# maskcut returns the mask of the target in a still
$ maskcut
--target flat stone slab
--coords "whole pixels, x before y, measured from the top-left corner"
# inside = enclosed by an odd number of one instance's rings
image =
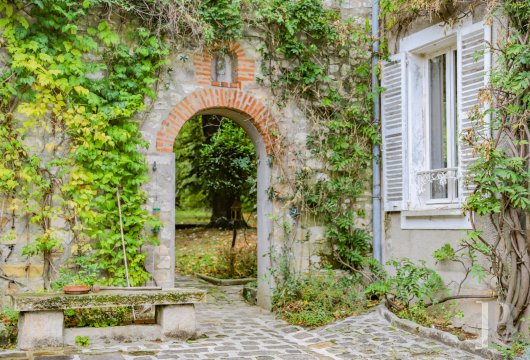
[[[132,306],[145,305],[170,305],[199,303],[205,301],[206,291],[194,288],[174,288],[172,289],[156,290],[152,291],[146,290],[106,290],[95,293],[91,293],[79,295],[69,295],[61,293],[38,293],[22,294],[12,295],[14,311],[24,312],[31,311],[42,311],[91,308],[97,307],[101,308],[110,307]]]

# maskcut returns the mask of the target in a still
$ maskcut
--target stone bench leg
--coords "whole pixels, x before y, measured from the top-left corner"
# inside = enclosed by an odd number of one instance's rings
[[[18,329],[18,339],[17,344],[20,349],[25,350],[38,348],[63,346],[64,315],[63,311],[37,311],[33,312],[21,312],[19,316]]]
[[[161,328],[162,336],[164,338],[178,339],[185,340],[196,336],[196,325],[195,308],[194,304],[182,304],[180,305],[160,305],[156,306],[156,314],[157,324],[159,324]]]

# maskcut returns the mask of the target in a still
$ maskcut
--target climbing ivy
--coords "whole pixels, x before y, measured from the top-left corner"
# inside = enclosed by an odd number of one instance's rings
[[[291,185],[293,196],[287,200],[308,215],[321,217],[327,225],[326,235],[331,245],[331,261],[358,272],[367,261],[370,250],[369,233],[357,223],[365,216],[357,201],[368,189],[371,144],[379,141],[377,128],[371,124],[370,53],[371,39],[367,24],[341,20],[337,11],[325,8],[320,0],[254,1],[219,0],[172,2],[156,2],[109,0],[22,0],[14,1],[0,0],[2,41],[9,56],[1,74],[2,110],[0,128],[3,155],[0,161],[0,187],[12,211],[40,226],[41,235],[24,250],[29,255],[44,254],[46,267],[45,278],[48,282],[53,272],[52,253],[60,250],[65,230],[74,234],[78,251],[90,250],[112,284],[125,284],[117,194],[121,192],[125,243],[133,285],[142,283],[150,277],[143,267],[142,243],[155,240],[143,229],[153,221],[142,207],[146,197],[140,186],[146,181],[146,164],[140,150],[146,147],[134,115],[145,109],[144,98],[156,96],[154,86],[169,45],[181,46],[185,39],[198,46],[218,47],[242,36],[245,25],[265,32],[262,50],[265,79],[282,104],[296,101],[312,123],[307,143],[311,153],[310,159],[285,146],[279,152],[295,154],[301,170],[292,178],[278,179]],[[137,17],[130,26],[119,24],[116,11]],[[48,141],[38,149],[28,146],[30,138],[44,136]],[[317,161],[318,169],[308,167],[306,161]],[[60,217],[66,220],[66,229],[58,225]]]
[[[293,196],[287,201],[307,215],[321,218],[326,226],[326,238],[332,250],[328,257],[333,264],[358,272],[370,261],[370,235],[361,223],[365,215],[360,205],[362,196],[370,190],[368,184],[371,162],[371,144],[379,142],[378,130],[372,123],[372,98],[370,84],[371,39],[369,25],[351,20],[341,20],[337,11],[325,8],[320,0],[284,0],[265,1],[255,0],[257,26],[267,34],[262,54],[265,60],[262,72],[281,102],[296,101],[312,123],[307,142],[311,155],[309,161],[316,161],[319,169],[307,165],[303,155],[297,157],[301,163],[294,179],[287,179],[293,189]],[[285,151],[297,154],[295,149]]]
[[[144,96],[154,96],[152,85],[156,80],[156,72],[167,53],[163,45],[144,28],[127,30],[128,42],[112,29],[108,22],[89,16],[94,2],[69,0],[51,1],[23,1],[9,2],[0,0],[2,39],[9,57],[2,73],[0,131],[2,147],[0,190],[13,199],[9,207],[18,215],[40,226],[40,235],[23,250],[28,255],[44,254],[45,263],[45,287],[50,287],[52,252],[60,250],[63,230],[57,220],[61,215],[76,238],[77,245],[89,250],[92,243],[94,260],[107,275],[109,283],[125,284],[117,193],[121,192],[124,237],[132,286],[140,285],[150,278],[143,266],[144,256],[141,251],[142,244],[156,239],[144,232],[145,225],[153,222],[146,210],[142,209],[146,196],[140,187],[146,180],[146,164],[140,149],[148,146],[139,133],[139,123],[131,120],[135,113],[144,109]],[[30,148],[28,139],[41,136],[48,142],[41,148]]]

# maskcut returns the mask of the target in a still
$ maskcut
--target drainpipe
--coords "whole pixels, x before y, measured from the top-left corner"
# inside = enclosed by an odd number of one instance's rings
[[[373,256],[377,261],[382,262],[382,223],[381,200],[381,175],[380,148],[379,144],[372,144],[372,171],[373,175],[372,186],[372,208]],[[379,50],[379,0],[372,0],[372,36],[374,40],[373,44],[372,67],[372,79],[373,105],[374,125],[377,126],[380,124],[380,96],[377,90],[378,84],[377,69],[379,58],[378,54]]]

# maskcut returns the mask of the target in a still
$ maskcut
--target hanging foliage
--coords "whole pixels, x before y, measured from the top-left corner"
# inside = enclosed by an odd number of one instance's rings
[[[124,285],[125,281],[116,194],[119,188],[122,195],[125,241],[132,285],[140,285],[150,278],[143,266],[142,243],[156,241],[142,230],[152,220],[145,209],[141,209],[147,197],[140,187],[146,180],[146,164],[140,149],[148,146],[139,133],[139,123],[131,120],[135,113],[144,109],[144,96],[154,96],[152,85],[156,80],[156,73],[167,53],[160,41],[143,28],[132,29],[128,33],[135,45],[128,46],[105,20],[95,21],[89,14],[93,2],[63,0],[58,1],[0,1],[2,36],[9,57],[2,71],[0,126],[2,153],[0,160],[0,188],[4,196],[11,199],[10,208],[18,217],[26,217],[41,228],[39,236],[25,248],[24,253],[31,256],[43,253],[45,264],[44,278],[46,289],[52,276],[51,254],[61,248],[61,234],[70,229],[87,251],[92,243],[94,260],[107,275],[109,283]],[[43,137],[48,142],[41,148],[31,148],[25,140],[32,137]],[[66,229],[60,227],[59,216],[68,222]],[[82,241],[88,237],[92,242]]]
[[[371,236],[361,222],[365,215],[359,201],[369,190],[369,169],[371,165],[371,144],[379,142],[378,130],[372,123],[372,96],[370,86],[370,64],[372,40],[368,24],[350,20],[341,20],[337,11],[325,8],[320,0],[261,1],[255,0],[257,26],[265,33],[265,45],[262,51],[264,61],[262,70],[273,91],[281,102],[295,101],[303,110],[311,124],[307,144],[311,154],[310,159],[318,164],[318,168],[308,166],[303,155],[296,158],[301,163],[294,178],[289,178],[286,170],[284,182],[290,183],[293,194],[287,201],[309,218],[313,216],[322,219],[326,227],[326,234],[331,250],[327,255],[329,261],[337,266],[368,275],[362,269],[371,261]],[[297,154],[296,149],[285,149],[285,153]]]

